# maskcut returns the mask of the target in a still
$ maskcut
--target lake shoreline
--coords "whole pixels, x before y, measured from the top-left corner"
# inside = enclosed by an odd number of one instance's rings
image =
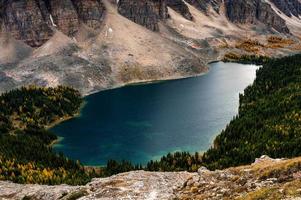
[[[93,91],[86,93],[82,94],[84,98],[85,97],[86,97],[100,92],[117,89],[125,87],[128,87],[138,85],[143,85],[159,83],[169,81],[180,80],[197,77],[205,75],[210,72],[210,66],[206,66],[206,70],[203,72],[196,74],[188,76],[178,76],[166,78],[158,79],[152,79],[138,80],[130,81],[126,83],[120,84],[115,85],[115,86],[99,90]],[[224,62],[222,61],[213,61],[209,63],[207,64],[209,65],[218,62]]]
[[[229,103],[236,102],[238,91],[242,92],[245,87],[252,82],[253,78],[246,76],[241,80],[245,85],[237,84],[236,80],[240,80],[238,74],[247,72],[254,65],[245,67],[237,66],[237,62],[232,68],[230,63],[217,62],[217,64],[209,65],[207,73],[202,73],[197,76],[182,78],[183,81],[162,81],[152,81],[127,84],[121,89],[89,96],[84,99],[90,103],[84,110],[85,115],[80,119],[63,124],[54,129],[54,133],[61,133],[60,135],[65,137],[64,141],[59,144],[64,145],[56,150],[68,153],[71,145],[75,145],[69,156],[75,159],[82,160],[85,166],[103,166],[107,158],[116,159],[123,158],[131,161],[134,163],[146,163],[146,162],[160,151],[165,152],[159,155],[164,155],[169,152],[178,151],[183,147],[182,151],[196,152],[205,151],[211,145],[214,138],[211,133],[219,133],[229,121],[236,114],[236,103]],[[200,141],[188,139],[184,142],[179,140],[178,147],[168,139],[170,133],[183,137],[183,131],[181,127],[185,127],[185,119],[181,116],[191,116],[195,119],[198,119],[199,111],[207,113],[208,107],[204,107],[197,102],[211,102],[209,105],[213,108],[212,101],[216,110],[221,110],[225,105],[224,102],[228,102],[225,106],[229,107],[235,106],[230,112],[225,110],[210,118],[213,123],[214,129],[199,125],[203,121],[197,120],[188,121],[191,123],[189,131],[191,131],[190,138],[197,137],[203,134],[206,139]],[[164,137],[159,140],[168,146],[158,146],[158,150],[153,149],[155,153],[146,154],[142,156],[143,152],[148,152],[141,146],[141,152],[124,146],[132,142],[132,146],[139,141],[146,142],[152,146],[151,140],[156,141],[156,134],[161,132],[164,133]],[[175,124],[179,124],[170,129],[165,126],[158,125],[158,119],[167,113],[170,113],[170,118],[165,116],[165,119],[170,119],[168,123]],[[92,151],[93,147],[107,153],[96,160],[88,160],[89,156],[94,157],[90,152],[97,152],[97,150]],[[181,105],[190,97],[190,92],[194,100],[196,107],[184,109]],[[217,94],[226,94],[225,98],[230,98],[229,101],[209,100],[211,96]],[[115,157],[119,145],[128,150],[120,154]],[[149,113],[150,109],[155,111],[157,115],[144,115],[144,109]],[[171,92],[172,96],[166,95],[161,96],[159,90],[162,86],[164,94]],[[155,109],[160,107],[160,102],[166,103],[165,110],[159,109]],[[171,103],[177,103],[179,109],[173,109]],[[84,134],[94,139],[81,139]],[[91,119],[86,119],[88,113],[91,113]],[[125,116],[147,116],[130,118]],[[86,134],[85,126],[89,126],[89,130]],[[255,68],[251,72],[253,77],[255,73]],[[232,88],[224,93],[225,88]],[[109,138],[118,138],[118,140],[112,140]],[[218,118],[220,120],[217,124],[215,121]],[[98,111],[97,107],[104,107]],[[124,134],[119,135],[121,129]],[[134,139],[129,141],[125,137]],[[142,91],[147,91],[144,96]],[[88,150],[85,145],[90,145]],[[227,95],[233,90],[233,94]],[[151,134],[155,134],[153,140]],[[70,142],[72,140],[76,141],[76,143]],[[192,84],[198,87],[191,87]],[[201,75],[206,75],[203,79]],[[229,83],[228,87],[224,83]],[[102,99],[97,99],[99,95]],[[127,98],[123,100],[123,95]],[[97,115],[102,112],[102,116]],[[153,128],[149,124],[155,125]],[[129,155],[127,152],[132,151]],[[138,85],[146,85],[141,87]],[[147,157],[147,161],[143,160]]]
[[[49,130],[54,127],[64,122],[81,116],[81,112],[84,107],[86,106],[87,102],[84,100],[82,104],[79,108],[78,112],[77,112],[72,116],[65,116],[53,122],[45,127],[46,130]],[[52,147],[56,144],[59,144],[63,139],[63,137],[61,137],[56,134],[55,134],[57,137],[58,138],[54,140],[47,146]]]
[[[148,79],[142,80],[130,81],[126,83],[120,84],[118,84],[115,86],[99,90],[93,91],[86,93],[82,94],[84,98],[85,97],[98,93],[99,92],[100,92],[117,89],[124,87],[128,87],[138,85],[142,85],[159,83],[168,81],[181,80],[197,77],[199,77],[208,74],[210,71],[211,66],[209,65],[214,64],[220,62],[227,63],[242,64],[251,65],[255,65],[259,66],[259,65],[252,63],[243,63],[238,61],[240,60],[234,61],[229,61],[229,62],[221,60],[214,60],[209,62],[208,61],[206,68],[203,72],[196,74],[188,76],[178,76],[166,78],[158,79]]]

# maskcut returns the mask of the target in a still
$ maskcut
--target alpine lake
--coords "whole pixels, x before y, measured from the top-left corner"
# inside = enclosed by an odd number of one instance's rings
[[[254,81],[259,66],[242,64],[217,62],[210,64],[209,72],[201,76],[191,78],[146,84],[135,85],[104,91],[84,97],[86,104],[81,111],[80,116],[61,123],[50,129],[61,138],[60,142],[54,145],[54,149],[73,159],[80,160],[83,164],[93,166],[105,165],[109,159],[122,160],[128,160],[136,164],[143,164],[152,159],[158,159],[169,152],[181,151],[198,152],[206,151],[211,145],[214,139],[238,112],[239,94]]]

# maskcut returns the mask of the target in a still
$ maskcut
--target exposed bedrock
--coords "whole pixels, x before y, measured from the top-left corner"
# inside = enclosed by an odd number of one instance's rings
[[[104,6],[100,0],[0,0],[0,16],[1,32],[9,32],[15,39],[20,40],[33,47],[39,47],[52,37],[56,28],[67,35],[72,37],[77,33],[80,22],[87,24],[88,26],[96,29],[100,27],[105,10]]]
[[[187,6],[183,0],[119,0],[118,5],[118,12],[125,17],[136,23],[141,25],[153,31],[159,31],[159,27],[158,24],[159,20],[164,20],[168,18],[168,12],[167,5],[173,9],[187,19],[192,21],[192,16]]]
[[[273,9],[270,4],[269,4],[262,0],[225,0],[225,4],[227,12],[227,16],[229,20],[235,23],[249,23],[254,24],[258,21],[266,25],[270,28],[273,28],[279,32],[284,33],[289,33],[289,30],[284,19],[281,18]]]
[[[279,10],[280,10],[285,14],[290,17],[293,16],[299,17],[300,14],[301,16],[301,1],[297,0],[271,0],[276,6]]]
[[[76,34],[79,22],[79,18],[76,10],[71,0],[51,0],[50,3],[50,12],[54,21],[55,24],[58,28],[60,30],[64,33],[69,36],[73,36]]]
[[[100,0],[73,0],[73,3],[77,11],[80,20],[90,27],[95,29],[99,29],[101,25],[102,20],[104,16],[105,11],[105,7],[104,6]]]
[[[286,24],[285,20],[284,20],[279,16],[274,11],[271,7],[271,5],[260,1],[258,4],[257,19],[261,22],[268,26],[273,28],[279,32],[284,33],[290,33],[290,32]]]
[[[51,29],[48,25],[42,13],[38,3],[34,0],[22,0],[18,1],[14,0],[9,0],[5,1],[1,1],[0,12],[1,13],[0,18],[2,19],[3,23],[2,27],[2,31],[9,32],[15,39],[24,41],[24,42],[33,47],[40,46],[45,42],[53,35],[53,31]]]
[[[185,18],[189,20],[192,20],[193,18],[190,12],[188,7],[184,2],[183,0],[167,0],[167,5],[180,14]]]
[[[221,4],[222,4],[222,0],[186,0],[186,2],[192,5],[201,11],[207,13],[207,12],[209,8],[210,5],[217,13],[219,13]]]
[[[10,33],[15,39],[23,41],[31,47],[39,47],[52,37],[56,28],[70,37],[75,36],[81,22],[94,29],[100,29],[105,13],[105,8],[101,0],[0,0],[0,31]],[[168,18],[168,11],[167,6],[169,6],[188,20],[192,20],[192,16],[186,3],[182,0],[119,0],[118,5],[118,12],[125,17],[136,23],[141,25],[153,31],[159,31],[159,20],[163,21]],[[269,28],[272,28],[282,33],[289,33],[289,30],[284,19],[283,19],[275,12],[270,4],[262,0],[225,0],[226,14],[230,21],[237,23],[247,23],[256,24],[258,21],[264,24]],[[301,4],[299,0],[271,0],[280,10],[288,16],[299,16],[301,13]],[[208,9],[212,7],[219,14],[220,8],[223,4],[222,0],[187,0],[185,1],[203,12],[207,13]]]
[[[160,19],[164,20],[168,17],[166,1],[164,0],[119,0],[118,5],[118,12],[125,17],[136,23],[146,27],[147,28],[153,31],[158,31],[159,29],[158,23]]]

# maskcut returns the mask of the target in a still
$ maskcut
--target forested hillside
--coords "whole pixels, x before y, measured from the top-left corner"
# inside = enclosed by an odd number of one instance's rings
[[[20,183],[61,184],[59,183],[76,184],[82,184],[90,180],[90,174],[84,171],[83,167],[77,162],[68,159],[62,155],[57,155],[49,145],[58,137],[44,128],[49,125],[68,117],[74,116],[79,110],[82,100],[80,95],[76,90],[66,87],[60,86],[56,88],[47,88],[25,87],[5,93],[0,96],[0,180],[9,180]]]
[[[240,95],[240,102],[239,113],[214,141],[214,147],[207,151],[203,157],[203,163],[211,169],[230,167],[253,162],[255,158],[265,154],[275,158],[282,157],[292,157],[301,155],[301,150],[300,146],[301,142],[301,54],[295,56],[272,60],[259,69],[254,84],[245,89],[244,95]]]

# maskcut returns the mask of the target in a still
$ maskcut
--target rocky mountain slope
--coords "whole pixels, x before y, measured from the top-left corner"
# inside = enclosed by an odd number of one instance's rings
[[[256,21],[258,21],[268,26],[273,28],[278,31],[282,33],[288,33],[290,32],[286,24],[284,19],[283,19],[272,9],[271,5],[270,5],[264,1],[259,0],[257,1],[248,1],[240,0],[236,1],[228,0],[224,2],[227,8],[227,15],[230,21],[234,22],[245,23],[249,23],[253,24],[258,22]]]
[[[301,198],[300,182],[301,172],[301,158],[297,158],[288,160],[284,159],[272,159],[266,156],[262,156],[251,165],[214,171],[210,171],[205,168],[199,168],[198,173],[178,172],[154,172],[136,171],[120,174],[106,178],[93,179],[91,182],[84,186],[69,186],[65,185],[55,186],[29,185],[22,185],[5,182],[0,182],[0,199],[12,199],[19,200],[23,199],[56,200],[61,199],[65,200],[78,199],[83,200],[96,199],[109,200],[121,199],[125,200],[158,199],[162,200],[173,199],[214,199],[218,200],[223,199],[296,199]]]
[[[120,86],[130,83],[166,79],[172,79],[198,75],[207,71],[207,62],[222,59],[226,53],[255,54],[271,56],[290,54],[301,50],[300,38],[301,34],[300,5],[300,0],[287,0],[283,1],[271,0],[266,1],[262,0],[207,0],[203,1],[191,0],[118,0],[4,0],[0,0],[0,92],[24,85],[33,84],[44,86],[54,86],[61,84],[72,86],[80,90],[84,95],[101,90]],[[255,52],[240,45],[251,38],[261,43],[265,47]],[[271,35],[290,40],[290,42],[270,45],[268,40]]]
[[[301,13],[301,2],[298,0],[291,0],[293,1],[285,0],[272,0],[272,1],[275,5],[280,10],[286,15],[289,17],[294,16],[298,18]]]

